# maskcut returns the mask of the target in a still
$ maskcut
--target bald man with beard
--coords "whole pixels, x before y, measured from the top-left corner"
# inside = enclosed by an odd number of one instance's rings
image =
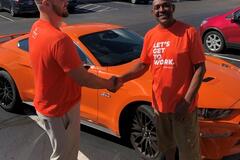
[[[116,78],[104,79],[100,78],[95,75],[90,73],[84,68],[73,42],[69,36],[61,31],[59,28],[62,22],[62,18],[68,16],[67,5],[67,0],[34,0],[40,12],[40,17],[33,25],[29,37],[29,44],[30,58],[33,71],[35,90],[34,104],[39,120],[39,125],[47,132],[53,150],[51,155],[50,160],[78,160],[80,133],[80,108],[81,86],[97,89],[107,89],[115,92],[121,85],[120,83],[116,83]],[[81,160],[86,159],[82,157]]]

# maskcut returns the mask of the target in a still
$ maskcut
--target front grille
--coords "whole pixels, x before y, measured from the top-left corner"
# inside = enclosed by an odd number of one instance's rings
[[[21,5],[20,4],[19,9],[21,12],[34,11],[38,11],[38,10],[36,5],[27,5],[23,4],[25,5]]]

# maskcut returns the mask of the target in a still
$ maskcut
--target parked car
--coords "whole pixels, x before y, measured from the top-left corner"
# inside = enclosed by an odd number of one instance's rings
[[[116,93],[112,93],[105,89],[100,89],[96,90],[83,87],[82,91],[81,106],[80,111],[83,124],[93,127],[121,138],[131,143],[134,148],[144,159],[151,160],[159,160],[162,155],[157,147],[159,142],[156,139],[156,129],[153,122],[153,110],[151,106],[151,74],[149,70],[142,77],[128,82],[121,88]],[[225,156],[229,156],[240,152],[240,130],[239,126],[240,122],[240,84],[240,70],[232,65],[222,60],[211,56],[207,56],[206,64],[207,70],[200,91],[198,111],[200,128],[202,155],[207,158],[212,159],[219,159]],[[88,71],[100,77],[109,78],[113,75],[120,75],[126,72],[129,68],[133,67],[139,59],[143,43],[143,38],[137,34],[127,29],[117,25],[97,23],[89,24],[69,25],[64,25],[61,29],[72,38],[77,49],[79,55]],[[18,108],[22,102],[32,102],[34,95],[34,89],[32,69],[29,61],[28,44],[28,34],[16,34],[12,35],[1,36],[0,47],[0,106],[7,111],[12,111]]]
[[[0,0],[0,10],[6,10],[10,12],[11,16],[13,16],[13,17],[23,13],[37,13],[38,11],[37,7],[34,1],[35,0]]]
[[[76,7],[79,3],[79,0],[68,0],[68,10],[70,13],[74,11]]]
[[[203,43],[207,51],[215,53],[219,53],[223,51],[226,48],[233,48],[240,49],[240,7],[238,7],[226,13],[212,17],[206,19],[201,23],[200,30],[202,38]]]
[[[144,2],[142,3],[147,4],[149,3],[149,0],[129,0],[131,3],[136,4],[140,2]]]

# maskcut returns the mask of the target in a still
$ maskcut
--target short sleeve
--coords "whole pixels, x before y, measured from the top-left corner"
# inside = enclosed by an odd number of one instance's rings
[[[148,50],[149,44],[149,37],[147,33],[144,38],[143,48],[141,54],[140,59],[143,63],[150,64],[151,62],[151,58],[149,56],[149,48]]]
[[[191,42],[190,53],[190,57],[193,64],[197,64],[205,61],[204,49],[203,48],[200,36],[196,29],[192,27],[190,30]]]
[[[78,68],[81,64],[82,66],[82,62],[77,52],[77,51],[76,47],[71,39],[71,38],[66,35],[58,41],[55,44],[53,48],[53,56],[59,65],[63,70],[65,72],[69,72],[70,70]]]

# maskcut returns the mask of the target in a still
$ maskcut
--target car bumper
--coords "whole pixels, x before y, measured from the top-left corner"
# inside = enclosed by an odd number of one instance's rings
[[[24,2],[20,3],[18,2],[14,2],[14,6],[13,4],[16,13],[34,13],[38,12],[38,9],[34,2],[35,1],[31,2],[33,1],[29,2]]]
[[[201,146],[201,150],[203,157],[205,157],[209,159],[221,159],[221,158],[233,155],[238,154],[240,153],[240,127],[239,123],[220,122],[208,121],[200,121],[200,126],[201,130],[200,132],[201,142],[200,140]]]
[[[68,3],[68,8],[75,7],[79,4],[78,0],[69,0]]]

